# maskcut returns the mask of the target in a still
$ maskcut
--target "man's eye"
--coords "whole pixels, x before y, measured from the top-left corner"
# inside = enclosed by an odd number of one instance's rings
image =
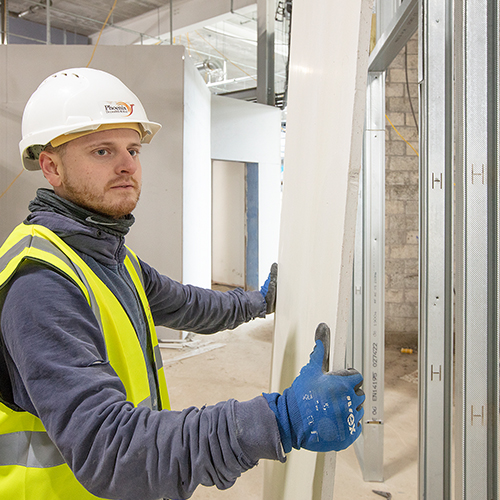
[[[107,151],[104,149],[100,149],[96,151],[96,154],[99,156],[103,156],[107,154]]]
[[[129,150],[129,153],[132,157],[137,156],[139,155],[139,151],[135,150]]]

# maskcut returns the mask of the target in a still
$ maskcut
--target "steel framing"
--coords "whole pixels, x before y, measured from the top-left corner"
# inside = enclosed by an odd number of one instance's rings
[[[419,26],[420,154],[420,253],[419,381],[420,415],[419,440],[419,499],[498,500],[499,496],[499,285],[499,197],[500,103],[499,52],[500,2],[484,0],[408,0],[402,2],[391,19],[385,14],[379,24],[385,27],[370,58],[363,171],[364,179],[360,202],[363,218],[358,227],[353,284],[352,345],[351,362],[364,370],[367,397],[363,435],[356,447],[365,480],[380,480],[383,476],[382,438],[373,431],[378,427],[370,423],[374,395],[373,348],[372,338],[382,339],[384,333],[374,332],[374,306],[380,290],[374,286],[374,275],[384,269],[380,246],[384,232],[377,233],[382,204],[378,174],[383,171],[383,148],[375,138],[385,105],[380,99],[383,93],[375,79],[378,74],[383,81],[384,71]],[[381,0],[378,7],[395,9],[394,0]],[[455,406],[453,410],[453,360],[455,364]],[[453,321],[455,317],[455,357],[453,353]],[[383,386],[378,393],[383,402]],[[453,443],[452,427],[456,429]],[[452,218],[456,206],[456,221]]]
[[[275,29],[274,29],[276,5],[274,0],[257,0],[258,16],[258,24],[257,28],[258,32],[257,59],[257,102],[274,106],[275,102],[274,66],[275,60],[274,56],[275,52]]]
[[[456,388],[455,398],[456,416],[455,462],[456,466],[455,483],[456,498],[466,500],[497,500],[499,496],[498,487],[498,415],[499,411],[498,290],[498,147],[499,135],[498,52],[499,35],[498,2],[486,0],[456,1],[455,12],[457,97],[456,144],[457,148],[456,177],[457,190],[456,259]]]
[[[385,218],[385,72],[370,72],[368,76],[365,133],[361,188],[363,193],[361,225],[362,246],[361,250],[363,271],[361,285],[359,283],[359,277],[354,279],[355,286],[361,286],[362,294],[362,332],[363,340],[359,342],[359,328],[354,331],[355,338],[354,343],[355,366],[359,366],[365,378],[364,389],[366,396],[363,424],[363,435],[356,443],[355,448],[365,481],[383,481],[384,391],[384,374],[385,324],[384,320],[385,252],[385,238],[384,234]],[[357,262],[354,275],[359,275]]]
[[[452,51],[452,3],[448,0],[421,0],[420,5],[419,48],[420,136],[420,242],[419,397],[420,416],[419,425],[419,499],[449,499],[451,494],[452,371],[453,299],[453,134]]]
[[[383,0],[377,6],[377,23],[379,31],[375,48],[370,56],[367,89],[367,99],[362,174],[362,182],[360,206],[362,217],[358,224],[353,284],[352,347],[352,363],[364,373],[366,397],[363,436],[356,442],[355,447],[365,481],[383,481],[384,392],[385,306],[384,292],[385,282],[385,95],[385,70],[415,32],[418,24],[418,0],[395,1]]]

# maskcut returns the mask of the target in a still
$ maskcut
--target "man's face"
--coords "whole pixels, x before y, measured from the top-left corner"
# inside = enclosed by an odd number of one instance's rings
[[[115,129],[93,133],[68,142],[62,153],[46,153],[52,157],[52,162],[57,165],[57,175],[45,176],[53,186],[56,194],[94,212],[100,213],[115,218],[120,218],[132,212],[136,206],[140,196],[142,171],[139,159],[139,155],[141,148],[139,134],[131,129]]]

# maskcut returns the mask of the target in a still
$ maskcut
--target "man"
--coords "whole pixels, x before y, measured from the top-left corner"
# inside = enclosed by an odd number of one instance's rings
[[[183,285],[159,274],[124,245],[124,237],[135,219],[131,214],[138,201],[141,187],[140,151],[143,143],[148,143],[161,126],[149,121],[139,100],[121,81],[102,71],[78,68],[59,72],[46,79],[30,98],[23,115],[23,137],[20,144],[22,162],[27,170],[40,169],[54,190],[40,189],[30,205],[30,216],[13,231],[0,250],[1,353],[0,358],[0,497],[25,500],[106,498],[131,499],[188,498],[199,484],[226,488],[261,459],[283,460],[292,447],[317,451],[340,450],[350,445],[359,434],[363,409],[362,376],[352,369],[325,375],[322,370],[327,331],[325,324],[318,327],[319,338],[309,363],[284,393],[263,394],[245,403],[231,400],[209,407],[171,411],[154,325],[160,325],[207,334],[236,326],[274,310],[276,268],[261,292],[232,291],[224,293]]]

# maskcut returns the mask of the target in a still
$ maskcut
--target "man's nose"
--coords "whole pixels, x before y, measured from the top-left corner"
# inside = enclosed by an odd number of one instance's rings
[[[137,162],[137,158],[132,156],[128,150],[122,152],[117,159],[117,163],[116,167],[117,171],[121,173],[125,173],[134,174],[138,167]]]

